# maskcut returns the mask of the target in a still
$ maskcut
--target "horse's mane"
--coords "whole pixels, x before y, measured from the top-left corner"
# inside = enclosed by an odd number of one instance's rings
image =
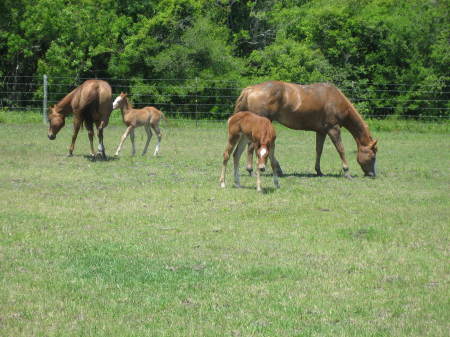
[[[56,105],[61,111],[61,113],[65,114],[66,110],[65,108],[70,104],[77,91],[79,90],[79,87],[78,87],[74,89],[59,101]]]
[[[355,138],[359,141],[364,137],[368,137],[369,142],[372,138],[367,124],[364,120],[361,115],[358,111],[346,96],[342,93],[340,89],[336,88],[340,94],[347,104],[348,114],[346,120],[345,126]]]

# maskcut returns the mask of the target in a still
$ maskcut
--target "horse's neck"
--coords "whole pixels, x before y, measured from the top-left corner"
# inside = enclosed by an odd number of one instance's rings
[[[367,125],[364,121],[361,116],[351,104],[351,108],[348,114],[345,123],[342,125],[347,128],[354,138],[358,146],[368,146],[372,139]]]
[[[132,105],[126,98],[122,106],[121,107],[122,118],[124,119],[126,115],[131,113],[132,111]]]
[[[61,114],[66,115],[72,112],[72,108],[71,103],[76,93],[78,88],[77,88],[73,90],[62,99],[56,104],[59,109]]]

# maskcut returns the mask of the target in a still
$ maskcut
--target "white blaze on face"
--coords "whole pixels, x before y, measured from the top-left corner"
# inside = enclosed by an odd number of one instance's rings
[[[264,157],[267,152],[267,150],[264,146],[262,149],[261,147],[259,154],[260,152],[260,156],[261,158]]]
[[[113,104],[113,109],[117,109],[121,100],[122,100],[122,96],[119,95],[114,101]]]

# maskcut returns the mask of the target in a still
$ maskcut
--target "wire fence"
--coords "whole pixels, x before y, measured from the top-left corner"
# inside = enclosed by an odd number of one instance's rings
[[[114,97],[121,92],[128,92],[136,108],[150,105],[162,110],[167,116],[200,120],[224,120],[233,112],[234,104],[241,91],[247,84],[236,81],[193,79],[123,79],[105,78],[111,85]],[[448,83],[438,82],[428,84],[382,83],[359,83],[348,81],[340,83],[335,83],[349,98],[364,117],[369,118],[385,118],[392,115],[407,119],[411,118],[423,120],[450,120],[450,87]],[[0,77],[0,109],[23,111],[32,111],[43,114],[44,119],[48,107],[56,103],[74,88],[83,82],[87,78],[49,77],[45,76],[8,76]]]

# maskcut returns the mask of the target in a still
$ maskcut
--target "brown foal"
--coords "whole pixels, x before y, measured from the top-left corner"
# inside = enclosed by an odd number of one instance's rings
[[[121,110],[123,121],[127,126],[126,132],[122,135],[121,140],[114,156],[118,156],[123,144],[129,134],[132,144],[132,154],[135,155],[135,141],[134,129],[140,126],[144,126],[147,136],[146,143],[142,155],[146,154],[152,135],[151,129],[153,129],[157,135],[158,141],[154,152],[154,156],[158,155],[160,148],[160,144],[162,136],[159,126],[161,118],[167,121],[167,119],[161,111],[153,107],[145,107],[141,109],[134,109],[128,100],[127,94],[122,92],[113,102],[113,109],[121,108]]]
[[[241,111],[232,115],[228,120],[228,143],[223,155],[223,165],[220,180],[221,188],[225,187],[225,174],[226,168],[231,152],[235,149],[233,154],[234,164],[234,181],[236,187],[240,187],[239,166],[240,157],[246,145],[250,142],[255,150],[257,157],[256,183],[258,192],[262,191],[261,186],[260,175],[265,169],[267,158],[270,158],[273,174],[274,187],[279,188],[278,178],[276,169],[278,164],[274,156],[276,133],[269,119],[257,115],[249,111]]]

